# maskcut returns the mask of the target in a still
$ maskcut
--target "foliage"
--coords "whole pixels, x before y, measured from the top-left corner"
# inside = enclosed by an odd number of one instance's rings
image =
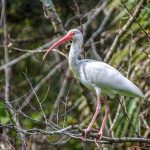
[[[88,58],[100,60],[104,61],[116,68],[132,81],[139,86],[145,95],[144,99],[123,97],[117,96],[113,99],[109,99],[110,110],[110,114],[105,133],[106,136],[125,137],[137,137],[137,132],[146,139],[150,138],[149,102],[150,100],[150,53],[149,47],[150,37],[150,4],[148,1],[136,0],[123,1],[118,0],[102,1],[91,0],[87,1],[83,0],[71,0],[61,1],[57,0],[50,4],[55,6],[42,7],[44,1],[33,1],[7,0],[6,6],[7,28],[7,45],[4,44],[5,39],[3,35],[4,31],[4,21],[1,17],[0,30],[1,37],[0,40],[0,60],[1,64],[0,69],[0,130],[1,134],[0,137],[6,148],[10,147],[16,149],[60,149],[64,150],[75,149],[94,149],[96,143],[92,142],[83,142],[79,139],[63,134],[45,135],[41,133],[38,135],[22,133],[12,126],[27,130],[38,129],[46,131],[54,131],[68,126],[77,124],[81,127],[78,129],[71,129],[70,133],[75,135],[81,133],[80,128],[84,128],[87,126],[92,117],[96,103],[95,95],[88,92],[83,93],[83,89],[68,69],[68,64],[65,57],[57,51],[50,53],[46,61],[42,60],[44,50],[51,45],[64,34],[67,29],[78,28],[83,29],[84,37],[84,56]],[[127,143],[125,142],[121,144],[107,144],[101,145],[101,148],[116,149],[125,149],[138,147],[137,149],[147,148],[149,144],[144,144],[139,142],[133,143],[131,142]],[[9,99],[6,101],[6,68],[10,68],[9,77]],[[63,54],[68,55],[68,48],[70,44],[58,48]],[[101,115],[95,124],[94,128],[98,129],[101,125],[102,115]],[[4,49],[8,46],[9,61],[6,61],[5,56],[6,54]],[[134,16],[135,10],[142,2],[138,13]],[[111,55],[107,56],[111,49],[112,51]],[[5,66],[4,65],[12,62],[12,64]],[[102,114],[104,113],[104,108],[102,108]],[[115,46],[116,37],[118,40]],[[110,127],[113,127],[110,132]],[[2,146],[0,141],[0,148]]]

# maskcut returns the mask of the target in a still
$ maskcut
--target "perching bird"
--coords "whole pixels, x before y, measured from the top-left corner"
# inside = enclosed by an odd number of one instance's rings
[[[90,123],[86,129],[84,130],[84,134],[82,138],[82,139],[86,140],[86,135],[92,128],[93,124],[97,117],[100,111],[101,107],[101,100],[100,96],[103,94],[107,95],[111,97],[117,94],[124,96],[135,97],[144,97],[144,96],[139,88],[125,77],[118,71],[116,69],[109,65],[105,63],[94,60],[88,59],[79,60],[78,58],[80,54],[81,48],[83,44],[83,36],[81,32],[77,29],[72,29],[62,38],[57,42],[50,47],[47,51],[43,58],[44,59],[51,50],[56,47],[63,43],[63,42],[71,40],[72,42],[69,54],[69,66],[73,73],[76,78],[85,86],[90,90],[94,91],[96,93],[97,97],[97,105],[95,113]],[[109,110],[108,104],[106,99],[104,99],[105,107],[105,116],[104,116],[100,130],[97,135],[98,138],[101,139],[106,122],[107,118],[108,118]]]

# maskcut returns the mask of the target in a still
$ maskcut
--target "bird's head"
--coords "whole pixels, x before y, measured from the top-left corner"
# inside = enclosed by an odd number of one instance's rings
[[[45,59],[47,55],[51,50],[65,42],[70,41],[74,42],[78,42],[82,43],[83,41],[83,37],[81,32],[77,29],[73,29],[71,30],[63,37],[58,41],[51,46],[47,51],[43,57],[43,59]]]
[[[81,32],[79,32],[81,31],[77,29],[73,29],[71,30],[66,34],[72,34],[72,39],[70,40],[75,42],[76,41],[82,41],[83,40],[83,36]]]

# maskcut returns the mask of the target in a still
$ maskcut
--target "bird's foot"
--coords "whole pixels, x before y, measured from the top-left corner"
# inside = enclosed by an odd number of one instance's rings
[[[102,137],[103,133],[100,131],[96,136],[95,140],[94,140],[96,145],[97,145],[98,148],[99,146],[99,144],[98,144]]]
[[[89,128],[84,129],[84,132],[82,134],[81,140],[82,139],[84,141],[86,141],[87,137],[87,133],[92,129]]]
[[[97,140],[101,140],[103,134],[104,133],[100,132],[96,135],[96,138]]]

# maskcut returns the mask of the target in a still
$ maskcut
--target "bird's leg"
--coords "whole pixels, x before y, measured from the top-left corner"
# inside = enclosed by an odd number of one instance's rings
[[[86,141],[84,140],[86,140],[86,136],[87,134],[91,129],[93,125],[95,120],[96,120],[97,117],[100,112],[101,107],[101,103],[100,96],[98,96],[97,103],[97,105],[95,113],[89,125],[87,126],[89,127],[84,130],[84,134],[82,136],[82,140]]]
[[[106,108],[105,109],[105,116],[104,116],[100,130],[97,136],[97,139],[101,140],[100,139],[102,138],[104,127],[105,127],[108,116],[109,112],[109,108],[108,103],[105,97],[104,99],[104,103]]]

